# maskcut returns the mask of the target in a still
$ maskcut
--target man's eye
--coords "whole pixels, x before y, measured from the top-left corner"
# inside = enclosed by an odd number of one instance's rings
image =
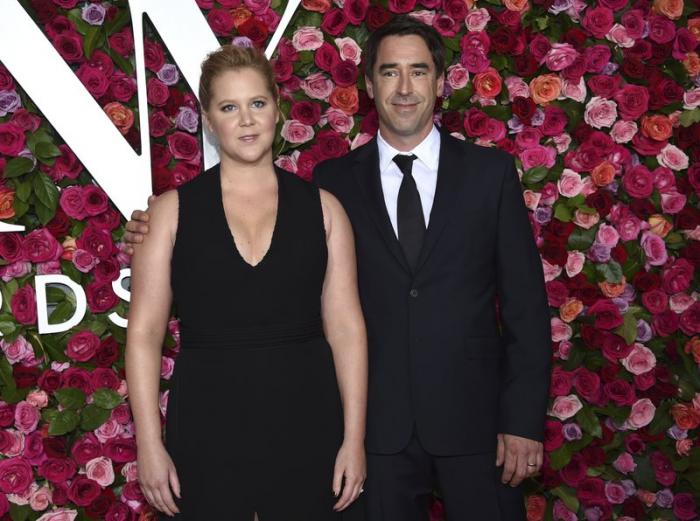
[[[396,71],[385,71],[382,75],[386,77],[389,77],[396,76]]]

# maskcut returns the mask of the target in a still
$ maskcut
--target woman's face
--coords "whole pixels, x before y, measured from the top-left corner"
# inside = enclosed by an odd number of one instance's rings
[[[215,77],[211,85],[211,102],[205,114],[205,121],[210,132],[216,136],[220,146],[220,153],[237,162],[252,165],[268,160],[272,161],[272,146],[279,114],[275,100],[267,85],[263,75],[256,70],[248,67],[227,71]]]

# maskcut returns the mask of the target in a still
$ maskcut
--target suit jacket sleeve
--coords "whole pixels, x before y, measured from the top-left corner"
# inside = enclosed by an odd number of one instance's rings
[[[502,330],[505,352],[500,400],[499,432],[512,434],[539,441],[543,440],[550,379],[551,353],[551,339],[549,311],[540,256],[535,243],[514,161],[509,157],[502,182],[498,216],[497,243],[497,271]]]

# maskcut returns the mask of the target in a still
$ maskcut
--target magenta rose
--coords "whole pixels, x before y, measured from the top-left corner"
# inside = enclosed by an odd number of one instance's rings
[[[103,282],[110,281],[114,281],[118,279],[120,272],[120,266],[118,260],[114,258],[109,258],[99,262],[93,272],[95,280]]]
[[[108,199],[106,193],[99,187],[93,184],[88,184],[83,187],[83,197],[85,201],[85,210],[88,216],[95,216],[107,210],[108,206]]]
[[[199,145],[197,139],[188,133],[178,131],[168,136],[167,138],[170,150],[175,158],[198,163],[200,155]]]
[[[596,403],[599,401],[601,390],[601,385],[600,378],[597,373],[595,373],[585,368],[581,367],[576,369],[573,382],[577,393],[587,401],[590,403]]]
[[[10,122],[8,123],[0,123],[0,154],[11,156],[18,156],[25,147],[25,137],[24,130],[15,123]]]
[[[89,309],[93,313],[103,313],[111,309],[119,303],[119,300],[113,290],[111,282],[105,282],[95,281],[86,286],[86,295]]]
[[[610,61],[611,55],[611,51],[607,45],[595,45],[586,48],[584,52],[584,56],[586,72],[593,73],[601,73],[604,69],[605,65]]]
[[[616,406],[629,406],[633,404],[636,399],[634,389],[626,380],[616,379],[611,382],[607,383],[603,386],[603,391],[606,397],[610,399]]]
[[[665,292],[669,294],[673,294],[682,292],[688,289],[693,278],[694,272],[694,266],[687,260],[682,258],[680,259],[676,259],[671,266],[664,269],[663,272],[662,285]]]
[[[73,219],[82,220],[87,216],[85,209],[85,200],[83,196],[83,187],[78,185],[73,185],[65,188],[61,192],[59,203],[64,212]]]
[[[545,422],[544,441],[544,447],[545,451],[550,452],[562,446],[564,442],[564,438],[562,429],[562,425],[559,421],[548,420]]]
[[[613,329],[622,325],[623,321],[622,315],[616,305],[612,301],[605,299],[598,299],[588,310],[588,314],[595,316],[595,327],[599,329],[604,329],[608,330]]]
[[[83,44],[81,36],[77,32],[67,31],[56,36],[53,40],[54,47],[55,47],[63,59],[70,64],[74,63],[78,63],[82,61],[84,57],[83,52]]]
[[[163,111],[159,110],[153,112],[149,117],[149,128],[151,136],[156,137],[163,137],[173,126],[173,122]]]
[[[667,309],[668,305],[668,298],[667,293],[659,289],[653,289],[642,294],[642,304],[653,314],[657,314]]]
[[[163,49],[159,43],[146,39],[144,43],[144,48],[145,66],[150,70],[155,73],[159,71],[165,63],[165,57]]]
[[[63,483],[74,476],[77,470],[76,463],[70,458],[60,458],[52,457],[42,462],[37,473],[53,483]]]
[[[560,475],[564,483],[572,487],[577,487],[587,476],[588,465],[582,455],[577,453],[573,455],[569,463],[565,467],[560,470]]]
[[[165,106],[169,98],[170,93],[167,85],[166,85],[157,78],[150,78],[147,83],[147,98],[149,103],[157,107],[161,107]]]
[[[24,458],[20,457],[11,458],[0,460],[0,491],[9,494],[24,494],[27,490],[33,481],[33,473],[32,468]]]
[[[388,4],[388,8],[390,12],[397,13],[407,13],[411,12],[414,8],[417,0],[389,0]]]
[[[99,367],[92,371],[91,376],[92,387],[96,389],[103,388],[108,388],[117,391],[121,385],[121,381],[113,369],[108,368]]]
[[[700,303],[696,302],[684,310],[680,317],[680,329],[687,335],[694,335],[700,332]]]
[[[49,261],[54,261],[60,258],[63,251],[63,247],[46,228],[41,228],[33,231],[26,236],[22,245],[24,258],[33,263],[41,263]]]
[[[58,181],[66,177],[70,179],[76,179],[83,169],[82,165],[74,154],[67,145],[62,144],[58,146],[61,152],[61,156],[56,159],[56,161],[50,171],[51,178]]]
[[[98,264],[99,260],[94,256],[90,253],[84,250],[80,249],[76,249],[73,253],[72,260],[73,265],[80,271],[83,273],[88,273]]]
[[[657,450],[650,455],[650,460],[657,482],[665,486],[672,486],[676,479],[676,473],[673,468],[671,460],[664,454]]]
[[[110,79],[109,89],[111,94],[114,99],[123,103],[129,102],[133,97],[137,90],[136,81],[132,78],[120,71],[116,71]]]
[[[20,108],[14,112],[10,120],[12,122],[21,127],[24,131],[33,132],[37,130],[42,123],[42,119],[36,115],[22,108]]]
[[[689,521],[697,519],[697,504],[691,493],[683,492],[675,495],[673,499],[673,514],[681,521]]]
[[[80,362],[86,362],[92,358],[100,345],[100,338],[91,331],[81,331],[71,336],[66,345],[66,355],[73,360]]]
[[[107,91],[110,85],[109,79],[102,71],[87,64],[83,64],[76,72],[76,74],[91,95],[96,98],[101,98]]]
[[[88,506],[101,495],[101,488],[99,484],[91,479],[79,475],[74,478],[68,490],[68,498],[74,503],[79,506]]]
[[[333,80],[338,86],[345,87],[353,85],[357,82],[359,71],[357,66],[352,60],[343,60],[334,65],[331,70],[331,75]]]
[[[652,316],[652,327],[655,333],[660,336],[665,337],[669,336],[677,330],[680,324],[680,317],[676,313],[669,309]]]
[[[71,451],[73,458],[78,465],[85,465],[89,461],[103,455],[102,446],[96,436],[91,432],[85,434],[73,444]]]
[[[486,134],[488,130],[487,126],[489,117],[479,109],[472,107],[465,112],[464,119],[464,127],[468,136],[473,137],[480,137]]]
[[[136,460],[136,443],[134,438],[111,438],[104,444],[104,455],[110,458],[116,463],[124,463]]]
[[[601,39],[609,32],[612,27],[614,22],[613,13],[611,10],[605,7],[589,7],[585,12],[583,19],[581,23],[582,27],[595,37]]]
[[[337,49],[328,42],[323,42],[321,46],[314,52],[314,63],[323,71],[330,72],[333,67],[341,61]]]
[[[626,172],[623,177],[623,186],[626,192],[631,196],[638,199],[644,199],[650,197],[654,189],[653,177],[650,171],[643,165],[637,165]]]
[[[126,27],[119,32],[112,34],[108,39],[110,48],[112,49],[120,55],[124,57],[128,57],[128,55],[134,51],[134,44],[133,35],[130,27]]]
[[[294,103],[292,106],[290,113],[291,118],[299,121],[305,125],[313,126],[319,122],[321,114],[321,109],[320,104],[309,101],[302,100]]]
[[[11,263],[23,260],[22,255],[23,255],[22,244],[22,237],[17,233],[0,233],[0,257]]]
[[[345,30],[349,22],[349,21],[343,10],[337,8],[333,8],[325,12],[323,18],[321,25],[322,31],[333,36],[340,36]]]
[[[11,311],[16,320],[21,324],[26,325],[31,325],[36,323],[37,318],[36,301],[34,288],[31,285],[27,284],[16,291],[11,300]]]
[[[18,431],[27,434],[36,430],[40,416],[39,410],[35,407],[26,401],[22,400],[17,405],[15,411],[15,425]]]
[[[354,25],[359,25],[363,23],[367,15],[370,3],[369,0],[346,0],[343,5],[343,12],[350,23]]]

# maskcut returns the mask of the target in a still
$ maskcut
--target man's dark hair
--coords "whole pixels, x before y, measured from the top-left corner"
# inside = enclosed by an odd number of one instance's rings
[[[436,70],[436,76],[440,76],[444,72],[445,68],[444,46],[440,33],[433,27],[425,24],[407,15],[399,15],[375,31],[370,34],[364,54],[365,62],[365,74],[371,78],[377,55],[380,44],[383,39],[389,36],[398,36],[415,35],[421,37],[430,51]]]

